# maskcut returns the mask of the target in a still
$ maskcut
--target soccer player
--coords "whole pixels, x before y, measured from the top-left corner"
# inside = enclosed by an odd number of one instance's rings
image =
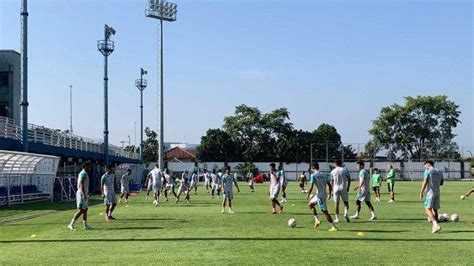
[[[375,201],[379,201],[380,203],[380,188],[382,180],[381,173],[380,175],[380,171],[378,168],[374,168],[373,171],[373,173],[371,177],[372,183],[372,188],[374,192],[376,197]]]
[[[283,163],[280,163],[279,166],[278,170],[277,175],[280,179],[280,182],[282,194],[282,198],[281,202],[286,203],[287,201],[286,193],[286,189],[288,185],[288,181],[286,177],[286,174],[283,168]]]
[[[151,178],[152,182],[152,187],[154,194],[154,200],[153,204],[156,208],[159,204],[159,199],[160,193],[162,186],[162,173],[157,163],[155,167],[148,175],[148,177]]]
[[[298,180],[301,191],[302,194],[307,192],[306,191],[305,188],[304,188],[307,183],[307,180],[306,173],[304,170],[301,175],[300,175]]]
[[[117,200],[114,188],[115,180],[114,173],[114,169],[112,165],[107,166],[107,171],[101,178],[101,191],[102,197],[104,201],[105,206],[105,220],[107,221],[111,221],[115,219],[112,215],[113,212],[117,204]]]
[[[344,217],[348,223],[350,220],[348,215],[349,207],[348,196],[348,192],[350,188],[351,179],[349,173],[346,169],[342,167],[342,161],[338,159],[334,163],[335,168],[331,171],[331,175],[333,190],[333,199],[335,203],[334,209],[335,211],[335,222],[338,223],[339,221],[339,203],[341,199],[344,204]]]
[[[81,215],[83,219],[83,225],[85,230],[92,229],[92,227],[88,225],[87,220],[88,209],[89,203],[89,182],[88,171],[90,171],[91,166],[89,162],[85,162],[82,166],[82,169],[78,175],[77,182],[76,202],[77,206],[77,211],[74,215],[68,227],[71,231],[75,231],[74,225],[77,220]]]
[[[232,209],[233,189],[233,185],[234,183],[239,193],[240,191],[235,175],[236,174],[231,174],[231,170],[230,166],[226,166],[225,168],[225,172],[222,177],[221,186],[221,191],[223,194],[222,210],[221,213],[224,213],[225,211],[226,202],[228,201],[228,212],[232,214],[233,213]]]
[[[394,185],[395,180],[395,171],[393,168],[392,164],[388,164],[387,168],[388,172],[385,178],[383,179],[387,181],[388,188],[388,192],[390,193],[391,200],[390,198],[389,202],[392,203],[395,201]]]
[[[188,178],[190,179],[190,187],[189,189],[191,192],[194,187],[194,195],[197,195],[197,190],[198,186],[199,176],[197,175],[197,171],[195,167],[192,172],[188,174]]]
[[[146,200],[150,199],[149,198],[149,194],[153,191],[153,179],[150,173],[152,172],[150,170],[147,174],[146,179],[147,192],[146,196]]]
[[[180,185],[178,189],[178,193],[176,198],[176,202],[177,204],[182,193],[186,194],[185,195],[185,200],[187,204],[190,204],[190,199],[189,195],[190,191],[189,182],[187,172],[186,170],[182,175],[180,180]]]
[[[358,190],[356,205],[356,211],[355,215],[351,216],[352,219],[359,219],[360,209],[361,211],[361,202],[364,200],[371,213],[371,217],[369,220],[373,220],[377,219],[377,217],[373,206],[370,200],[370,177],[368,172],[364,169],[365,165],[363,161],[359,161],[356,165],[357,169],[359,172],[359,185],[354,188],[354,192]]]
[[[440,188],[443,177],[443,173],[434,167],[434,161],[427,161],[423,164],[426,170],[419,197],[422,201],[424,196],[424,206],[425,212],[432,223],[432,233],[440,232],[441,228],[438,224],[435,214],[434,210],[438,210],[440,207]]]
[[[250,189],[251,193],[252,192],[256,191],[254,189],[254,185],[253,174],[250,170],[247,174],[247,179],[248,185]]]
[[[120,181],[121,185],[121,193],[119,201],[119,203],[122,203],[122,199],[125,195],[125,203],[128,203],[128,198],[130,194],[130,190],[131,174],[131,169],[127,169],[127,173],[121,177]]]
[[[221,185],[220,187],[221,182],[221,178],[222,174],[219,170],[220,173],[218,174],[216,174],[216,170],[213,170],[212,175],[211,173],[212,188],[211,192],[212,194],[211,199],[213,199],[216,191],[219,198],[220,198],[220,193]]]
[[[276,206],[280,207],[279,208],[279,213],[282,214],[283,212],[283,206],[278,200],[278,198],[281,186],[281,182],[277,172],[275,163],[271,163],[270,166],[270,191],[269,189],[270,198],[272,205],[272,210],[271,214],[276,214]]]
[[[330,214],[328,213],[326,201],[327,196],[326,187],[326,183],[329,188],[329,199],[332,192],[332,186],[323,173],[319,172],[319,165],[317,162],[313,162],[311,165],[310,183],[311,183],[310,189],[307,197],[308,201],[314,187],[316,186],[317,192],[313,198],[309,202],[309,207],[312,211],[315,221],[314,228],[318,228],[321,223],[319,220],[317,215],[316,204],[318,204],[321,211],[325,216],[327,221],[331,224],[331,229],[328,230],[333,232],[338,230]]]
[[[210,193],[211,182],[210,178],[211,180],[210,174],[206,168],[204,171],[203,178],[204,176],[204,181],[207,192]]]
[[[177,195],[174,189],[174,184],[175,182],[173,176],[169,174],[169,169],[167,168],[165,168],[163,172],[164,179],[166,184],[165,186],[164,193],[167,202],[168,200],[168,192],[171,191],[175,197],[176,199],[177,197]]]

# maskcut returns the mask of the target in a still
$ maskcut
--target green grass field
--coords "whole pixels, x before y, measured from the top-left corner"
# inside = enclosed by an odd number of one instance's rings
[[[287,202],[284,215],[269,216],[270,206],[266,193],[268,185],[258,185],[255,193],[250,193],[244,183],[240,184],[242,192],[238,194],[234,191],[234,214],[220,214],[220,199],[211,200],[201,184],[197,196],[192,195],[190,207],[182,203],[176,205],[174,201],[164,202],[158,208],[154,208],[151,202],[145,202],[145,194],[131,198],[130,204],[120,204],[115,211],[116,222],[107,222],[98,214],[103,212],[103,206],[97,198],[90,203],[95,203],[89,210],[89,222],[95,229],[88,231],[83,231],[80,221],[76,226],[79,230],[72,232],[65,228],[74,213],[75,203],[33,203],[0,209],[0,265],[33,263],[50,264],[108,263],[173,264],[314,264],[318,263],[331,264],[415,264],[441,263],[456,264],[471,264],[474,244],[474,198],[462,201],[458,198],[473,184],[466,182],[447,182],[442,189],[442,212],[460,214],[460,222],[442,223],[442,233],[431,235],[431,226],[423,213],[422,204],[417,198],[420,184],[416,182],[399,182],[395,185],[398,191],[396,204],[389,203],[385,188],[382,201],[374,203],[379,219],[372,222],[368,222],[369,214],[365,205],[362,210],[361,219],[350,223],[339,223],[339,232],[328,232],[329,224],[324,220],[320,229],[313,229],[313,219],[306,205],[305,195],[300,194],[296,183],[290,184]],[[295,228],[288,228],[287,220],[294,217],[299,225]],[[351,192],[351,215],[355,206],[355,192]],[[364,232],[365,236],[357,236],[357,232]],[[327,205],[332,209],[332,202]],[[37,237],[31,238],[34,233]]]

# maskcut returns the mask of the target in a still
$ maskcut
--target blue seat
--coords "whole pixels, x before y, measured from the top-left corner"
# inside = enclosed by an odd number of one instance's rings
[[[12,186],[10,189],[10,195],[16,195],[21,194],[21,187],[19,186]]]
[[[0,187],[0,197],[4,197],[7,196],[7,191],[6,187]]]

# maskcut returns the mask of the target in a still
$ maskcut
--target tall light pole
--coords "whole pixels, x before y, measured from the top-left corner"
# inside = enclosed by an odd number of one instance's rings
[[[140,93],[140,163],[143,164],[143,152],[144,148],[143,139],[143,92],[144,90],[147,86],[147,80],[142,77],[147,74],[147,71],[142,68],[140,70],[140,79],[135,80],[135,86],[139,89]]]
[[[165,0],[149,0],[148,7],[145,11],[146,16],[150,18],[159,19],[160,21],[160,25],[159,29],[160,33],[160,94],[160,126],[159,135],[158,154],[159,158],[158,163],[160,169],[163,169],[164,163],[164,127],[163,94],[163,21],[167,21],[171,22],[176,21],[177,9],[177,5],[174,3],[168,2]]]
[[[27,53],[28,35],[28,19],[27,4],[27,0],[22,0],[21,11],[21,26],[22,30],[21,45],[21,73],[22,99],[20,104],[21,106],[22,133],[22,147],[24,152],[28,152],[28,96],[28,57]]]
[[[104,161],[106,166],[109,165],[109,159],[108,138],[108,133],[109,135],[108,126],[108,57],[114,50],[114,42],[110,40],[110,36],[115,34],[116,32],[114,28],[107,25],[105,25],[104,36],[104,40],[99,40],[97,46],[99,51],[103,54],[104,58]]]
[[[69,86],[70,90],[70,134],[74,133],[73,132],[73,121],[72,106],[72,85]]]

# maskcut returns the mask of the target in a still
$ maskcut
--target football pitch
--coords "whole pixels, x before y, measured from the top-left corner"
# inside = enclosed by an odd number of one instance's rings
[[[461,201],[459,197],[471,186],[473,182],[446,182],[442,188],[441,207],[440,213],[459,214],[460,222],[441,223],[442,231],[438,234],[431,234],[431,226],[423,212],[422,203],[417,197],[420,187],[420,182],[396,182],[397,199],[396,203],[387,203],[388,195],[384,185],[381,202],[373,202],[379,220],[368,222],[369,214],[366,205],[362,206],[361,219],[339,223],[339,232],[328,232],[329,225],[324,219],[320,229],[313,229],[313,218],[307,206],[306,194],[300,194],[297,183],[290,183],[288,190],[288,201],[285,205],[285,213],[272,216],[268,214],[271,209],[267,194],[268,185],[256,185],[256,193],[251,193],[245,183],[240,183],[241,194],[234,189],[234,214],[221,214],[220,199],[212,199],[201,184],[196,195],[191,195],[191,205],[177,204],[171,199],[156,208],[152,206],[152,201],[145,202],[145,193],[132,197],[128,204],[119,204],[114,214],[117,220],[110,222],[104,221],[102,200],[95,196],[89,211],[89,223],[95,229],[84,232],[80,219],[76,225],[77,231],[69,231],[66,227],[74,213],[75,203],[32,203],[0,209],[0,265],[33,263],[38,264],[126,264],[130,263],[151,264],[292,264],[420,264],[472,264],[472,249],[474,245],[474,197]],[[350,214],[354,213],[356,192],[350,192]],[[287,221],[293,217],[298,223],[295,228],[288,227]],[[328,201],[328,207],[332,210],[333,203]]]

